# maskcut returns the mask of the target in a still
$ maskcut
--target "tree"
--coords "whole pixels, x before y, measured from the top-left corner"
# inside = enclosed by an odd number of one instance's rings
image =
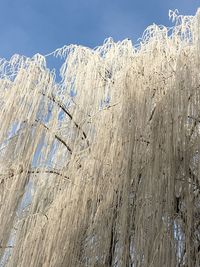
[[[31,58],[15,55],[9,61],[0,59],[0,101],[1,105],[0,118],[0,246],[1,266],[102,266],[133,266],[157,267],[164,266],[181,266],[198,267],[200,263],[200,226],[199,125],[200,121],[199,106],[200,99],[199,54],[199,30],[200,16],[198,11],[195,17],[179,16],[176,12],[169,14],[176,20],[173,30],[153,25],[147,28],[137,50],[129,39],[116,43],[109,37],[101,47],[94,50],[74,45],[59,49],[50,55],[44,56],[38,54]],[[48,59],[52,56],[60,58],[63,62],[60,72],[61,82],[56,81],[55,70],[48,69]]]

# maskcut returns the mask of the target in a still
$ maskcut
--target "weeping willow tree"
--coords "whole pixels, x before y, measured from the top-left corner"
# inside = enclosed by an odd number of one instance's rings
[[[102,46],[92,49],[74,45],[63,47],[46,56],[37,54],[31,58],[15,55],[10,60],[0,59],[0,196],[0,266],[19,267],[59,266],[70,267],[148,267],[175,266],[200,267],[200,261],[200,22],[200,11],[194,16],[181,16],[174,12],[169,12],[175,24],[170,28],[153,25],[146,29],[138,47],[133,46],[129,39],[116,43],[111,39],[107,39]],[[54,57],[62,61],[59,81],[54,68],[50,69],[47,64],[50,57]]]

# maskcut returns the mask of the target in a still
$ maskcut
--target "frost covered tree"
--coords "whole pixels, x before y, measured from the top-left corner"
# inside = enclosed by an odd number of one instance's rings
[[[0,266],[19,267],[59,266],[70,267],[159,267],[163,266],[178,267],[200,267],[200,163],[199,159],[200,147],[200,11],[194,16],[180,16],[176,11],[169,13],[174,22],[174,28],[168,28],[155,25],[149,26],[142,37],[139,47],[135,47],[129,39],[116,43],[110,38],[105,41],[103,45],[93,50],[85,47],[73,45],[64,47],[48,55],[44,56],[38,54],[31,58],[15,55],[10,60],[0,59],[0,196]],[[56,78],[55,70],[50,70],[47,63],[49,57],[55,57],[63,61],[60,71],[60,81]]]

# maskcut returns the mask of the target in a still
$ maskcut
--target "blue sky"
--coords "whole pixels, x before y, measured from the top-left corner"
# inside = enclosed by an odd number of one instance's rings
[[[153,23],[159,24],[170,25],[168,14],[169,9],[173,10],[177,8],[181,14],[194,14],[200,4],[200,0],[105,0],[13,0],[0,0],[0,57],[8,58],[15,53],[31,56],[38,52],[43,54],[47,54],[57,48],[67,44],[77,44],[93,47],[103,44],[104,39],[111,36],[116,41],[126,38],[130,38],[135,43],[147,26]]]

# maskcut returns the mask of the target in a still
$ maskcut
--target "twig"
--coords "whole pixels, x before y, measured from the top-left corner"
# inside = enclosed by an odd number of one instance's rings
[[[155,105],[154,109],[153,109],[149,119],[149,123],[151,121],[155,112],[156,107]]]

